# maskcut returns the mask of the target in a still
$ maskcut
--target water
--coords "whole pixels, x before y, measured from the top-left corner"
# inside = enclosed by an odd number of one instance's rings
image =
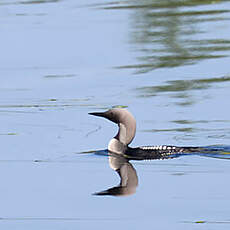
[[[229,145],[230,132],[229,101],[230,74],[229,70],[230,26],[230,1],[224,1],[122,1],[116,2],[99,0],[83,1],[21,1],[3,0],[0,5],[1,28],[0,51],[0,129],[1,155],[0,159],[1,191],[0,225],[2,229],[61,229],[122,228],[131,226],[135,229],[152,226],[158,229],[226,229],[229,225],[229,160],[198,156],[187,156],[161,161],[130,161],[136,171],[138,179],[138,185],[134,194],[125,197],[95,196],[91,194],[119,185],[119,178],[110,167],[107,156],[83,152],[105,149],[110,139],[116,131],[115,125],[104,120],[88,116],[88,112],[97,112],[116,106],[128,107],[137,119],[137,134],[131,146],[161,144],[192,146]]]

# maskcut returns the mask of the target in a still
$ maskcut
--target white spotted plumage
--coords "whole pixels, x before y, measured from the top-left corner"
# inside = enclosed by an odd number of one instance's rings
[[[170,147],[172,146],[165,146],[159,145],[161,146],[157,145],[155,146],[144,146],[140,147],[141,149],[146,150],[174,150],[177,148],[174,146]]]

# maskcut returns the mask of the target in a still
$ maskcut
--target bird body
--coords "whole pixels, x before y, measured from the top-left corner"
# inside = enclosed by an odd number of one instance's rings
[[[133,148],[129,147],[129,145],[135,137],[136,129],[136,121],[132,114],[128,110],[121,108],[114,108],[104,112],[98,112],[88,113],[91,115],[103,117],[117,124],[119,128],[117,133],[114,138],[111,139],[108,145],[108,150],[113,153],[120,154],[130,159],[140,160],[147,159],[165,159],[172,158],[176,157],[180,155],[197,152],[203,148],[197,147],[181,147],[168,145],[144,146]]]

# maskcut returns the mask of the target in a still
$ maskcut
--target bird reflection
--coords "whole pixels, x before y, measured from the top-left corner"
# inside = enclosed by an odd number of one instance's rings
[[[118,196],[122,196],[134,194],[136,192],[136,188],[138,185],[138,179],[136,171],[132,164],[130,163],[128,159],[121,155],[116,154],[109,152],[109,164],[111,168],[117,172],[120,177],[120,183],[119,185],[100,192],[94,193],[94,195],[99,195],[106,196],[104,195]]]

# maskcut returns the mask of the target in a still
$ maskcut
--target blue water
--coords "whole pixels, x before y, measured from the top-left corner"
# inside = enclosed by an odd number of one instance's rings
[[[1,145],[0,166],[1,183],[0,188],[1,205],[0,210],[0,227],[5,230],[20,229],[104,229],[131,228],[136,229],[154,227],[159,230],[172,229],[227,229],[229,225],[229,147],[230,143],[229,94],[230,80],[229,76],[230,24],[230,1],[160,1],[149,0],[138,2],[133,0],[116,2],[100,0],[80,1],[31,1],[3,0],[0,4],[1,27],[0,52],[0,141]],[[88,116],[89,112],[103,111],[114,106],[126,107],[137,119],[137,134],[131,146],[158,145],[197,146],[208,146],[208,152],[177,157],[173,159],[149,161],[130,161],[137,173],[138,185],[134,194],[125,197],[95,196],[91,194],[119,185],[120,178],[110,167],[107,154],[97,155],[93,153],[107,148],[108,143],[117,131],[117,127],[108,121]],[[213,152],[213,146],[219,150]]]

